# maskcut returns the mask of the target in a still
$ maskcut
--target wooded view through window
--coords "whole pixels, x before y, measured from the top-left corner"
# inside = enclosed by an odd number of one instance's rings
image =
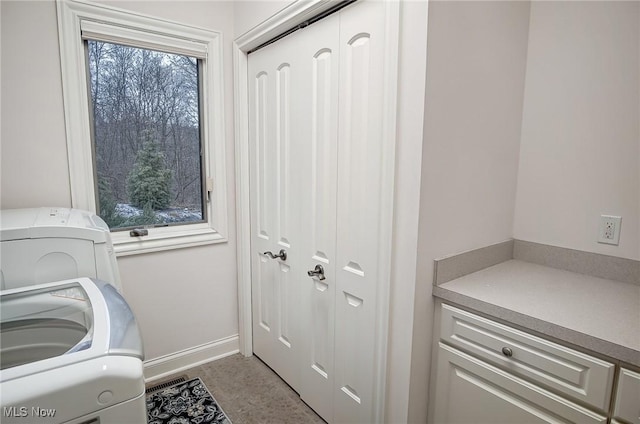
[[[95,166],[97,179],[97,202],[99,214],[113,230],[143,226],[198,222],[205,221],[199,98],[200,91],[198,58],[97,41],[89,40],[87,44]]]

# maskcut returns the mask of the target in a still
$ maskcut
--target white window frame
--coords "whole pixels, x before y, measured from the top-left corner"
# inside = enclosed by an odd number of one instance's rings
[[[205,202],[207,222],[201,223],[149,228],[149,236],[131,237],[128,231],[118,231],[111,234],[116,254],[120,256],[223,242],[227,242],[227,224],[224,113],[222,61],[222,37],[221,33],[148,16],[134,12],[80,0],[57,0],[57,10],[67,145],[72,207],[96,212],[95,176],[92,144],[93,140],[90,127],[87,61],[82,34],[83,27],[113,40],[123,40],[134,46],[145,48],[153,47],[182,54],[203,57],[201,97],[201,121],[203,156],[203,165],[205,169],[205,181],[210,200]]]

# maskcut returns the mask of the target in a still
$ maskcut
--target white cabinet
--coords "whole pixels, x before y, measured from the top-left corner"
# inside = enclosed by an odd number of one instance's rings
[[[447,305],[442,305],[439,317],[440,326],[436,329],[438,338],[433,375],[436,379],[433,389],[431,403],[432,412],[431,420],[436,423],[566,423],[606,423],[610,404],[615,366],[610,363],[499,323]]]
[[[591,411],[496,367],[440,342],[438,355],[437,382],[434,419],[434,423],[496,423],[512,424],[519,423],[607,423],[606,416]]]
[[[617,420],[634,424],[640,424],[640,373],[629,370],[621,367],[619,374],[614,411],[614,416]]]

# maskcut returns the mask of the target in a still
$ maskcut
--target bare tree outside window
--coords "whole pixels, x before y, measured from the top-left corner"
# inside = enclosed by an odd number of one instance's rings
[[[95,165],[97,176],[97,201],[99,214],[113,230],[149,225],[181,224],[204,221],[203,206],[204,201],[199,101],[200,92],[198,58],[90,40],[87,43]]]

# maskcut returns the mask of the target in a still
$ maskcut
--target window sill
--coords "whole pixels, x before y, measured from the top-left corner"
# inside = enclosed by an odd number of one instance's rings
[[[115,252],[117,257],[178,249],[218,243],[222,243],[227,242],[227,238],[207,225],[203,224],[188,229],[176,227],[174,231],[160,230],[154,233],[152,229],[148,236],[138,237],[130,237],[128,231],[124,231],[111,234]]]

